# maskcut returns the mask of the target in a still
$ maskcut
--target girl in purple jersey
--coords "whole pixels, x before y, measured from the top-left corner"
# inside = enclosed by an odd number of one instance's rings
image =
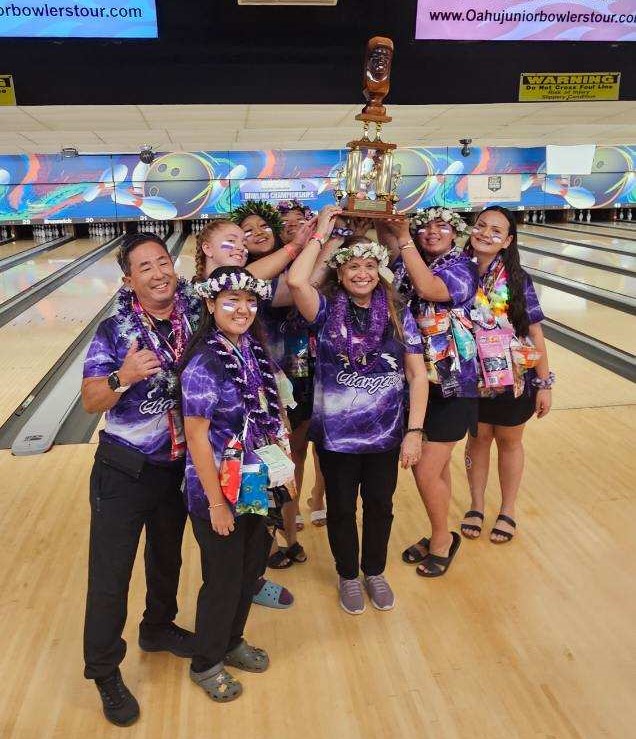
[[[421,451],[422,429],[427,397],[427,384],[420,337],[412,315],[407,309],[400,313],[394,303],[388,276],[388,253],[385,248],[363,237],[349,238],[329,259],[333,277],[326,287],[327,298],[311,284],[312,268],[321,255],[321,237],[311,239],[290,270],[288,283],[299,311],[317,334],[317,350],[313,414],[310,426],[310,437],[316,444],[326,488],[328,537],[339,577],[340,606],[350,614],[360,614],[365,608],[362,585],[358,577],[360,567],[372,603],[377,609],[388,610],[394,606],[394,595],[384,576],[387,549],[392,521],[392,498],[396,483],[399,458],[405,468],[417,464]],[[363,501],[362,554],[360,562],[356,515],[358,488]],[[405,411],[405,386],[409,386],[410,408],[406,433],[404,429]]]
[[[515,504],[523,472],[524,454],[522,439],[526,422],[534,415],[541,419],[549,412],[554,374],[550,372],[541,322],[544,318],[530,276],[521,268],[517,243],[517,230],[515,218],[506,208],[491,206],[478,215],[470,237],[469,250],[476,259],[479,272],[479,287],[471,315],[477,331],[478,347],[484,340],[490,344],[500,336],[504,339],[503,351],[513,371],[503,382],[497,373],[488,372],[488,358],[482,362],[479,385],[479,412],[478,435],[467,440],[465,459],[471,495],[471,509],[466,513],[461,526],[462,534],[468,538],[476,538],[481,534],[485,503],[484,498],[489,472],[490,450],[494,438],[497,447],[499,479],[502,499],[498,518],[489,536],[492,543],[505,543],[513,538],[515,531]]]
[[[241,267],[217,268],[207,281],[197,284],[196,290],[204,300],[201,323],[186,352],[181,377],[183,413],[188,449],[186,459],[186,499],[194,533],[200,548],[203,580],[197,603],[195,646],[190,676],[215,701],[224,702],[239,697],[242,685],[225,670],[229,666],[260,673],[269,667],[269,659],[265,651],[251,646],[242,638],[257,580],[262,571],[265,555],[266,518],[269,504],[268,471],[257,451],[285,444],[286,432],[272,364],[257,336],[250,330],[256,317],[258,298],[266,299],[270,284],[254,278]]]
[[[415,480],[429,517],[432,531],[430,539],[424,538],[403,552],[403,560],[408,563],[419,563],[416,574],[426,577],[438,577],[446,573],[462,541],[457,532],[449,532],[448,517],[451,494],[450,461],[453,448],[467,433],[477,434],[477,379],[476,346],[472,335],[469,314],[477,287],[478,279],[476,267],[454,239],[466,230],[466,223],[456,214],[446,208],[430,208],[415,215],[410,221],[391,221],[378,223],[380,240],[390,245],[397,258],[394,267],[398,288],[406,298],[423,337],[424,355],[431,384],[424,428],[426,437],[420,462],[414,467]]]

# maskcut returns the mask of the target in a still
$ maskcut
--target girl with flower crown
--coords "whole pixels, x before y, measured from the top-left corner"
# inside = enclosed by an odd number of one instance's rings
[[[451,494],[450,461],[453,448],[468,432],[474,436],[477,431],[477,376],[476,345],[472,335],[469,315],[477,288],[478,278],[476,267],[455,240],[468,227],[460,216],[445,208],[429,208],[416,214],[410,221],[388,221],[379,224],[379,238],[391,247],[397,259],[394,265],[397,286],[408,302],[422,335],[425,361],[431,385],[425,423],[425,440],[420,461],[414,468],[415,480],[429,517],[432,531],[430,539],[424,538],[403,552],[403,560],[408,563],[419,563],[416,574],[426,577],[438,577],[446,573],[460,545],[461,538],[457,532],[449,532],[448,517]]]
[[[495,526],[490,533],[490,541],[498,544],[510,541],[516,532],[515,504],[523,472],[524,458],[522,439],[526,422],[534,415],[541,419],[549,412],[554,374],[550,372],[541,322],[544,318],[530,276],[521,268],[517,240],[516,220],[508,210],[499,206],[492,206],[479,213],[471,233],[468,249],[476,259],[479,272],[479,287],[471,315],[476,331],[478,347],[483,355],[480,365],[478,434],[467,441],[465,459],[471,495],[471,509],[466,513],[461,526],[462,534],[468,538],[476,538],[480,535],[484,518],[484,498],[488,477],[491,446],[494,438],[498,454],[498,469],[502,500]],[[482,346],[488,346],[488,352],[482,351]],[[496,346],[499,357],[491,348]]]
[[[266,670],[270,661],[265,651],[251,646],[242,638],[256,584],[264,564],[268,490],[272,470],[265,466],[257,452],[278,447],[287,437],[272,364],[260,341],[251,329],[255,321],[259,300],[269,297],[270,284],[256,279],[242,267],[217,268],[206,282],[197,284],[195,290],[204,300],[201,323],[185,354],[181,377],[184,423],[188,449],[186,460],[186,498],[194,533],[201,550],[203,582],[197,602],[195,649],[189,676],[216,701],[228,701],[240,696],[241,684],[224,669],[226,665],[257,673]]]
[[[313,415],[310,423],[310,437],[316,444],[326,488],[328,537],[339,577],[340,606],[350,614],[361,614],[365,607],[362,585],[358,577],[360,567],[364,574],[364,582],[374,607],[386,611],[394,606],[394,595],[384,576],[388,543],[392,521],[392,497],[395,489],[399,458],[405,468],[415,465],[420,458],[422,429],[427,397],[427,383],[420,336],[409,310],[399,312],[392,298],[387,249],[363,237],[345,240],[328,261],[333,271],[324,296],[311,284],[311,272],[321,253],[321,239],[312,237],[289,271],[288,283],[298,309],[317,335],[317,351]],[[362,554],[360,562],[356,515],[358,488],[363,501]],[[404,434],[404,395],[408,382],[410,402],[407,430]]]

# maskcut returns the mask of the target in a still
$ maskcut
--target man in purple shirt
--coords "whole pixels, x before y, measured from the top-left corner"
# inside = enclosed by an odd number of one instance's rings
[[[139,716],[139,704],[124,684],[119,667],[127,649],[122,634],[126,619],[128,588],[141,531],[145,526],[146,607],[139,631],[139,644],[144,651],[168,651],[183,658],[193,655],[192,633],[175,625],[182,541],[186,512],[181,492],[185,449],[175,369],[196,321],[198,302],[188,286],[177,277],[164,241],[152,234],[137,234],[125,238],[117,258],[124,274],[115,314],[100,324],[85,359],[82,399],[86,411],[106,414],[106,428],[101,432],[90,481],[91,518],[88,585],[84,637],[85,677],[96,681],[106,718],[116,725],[131,725]]]

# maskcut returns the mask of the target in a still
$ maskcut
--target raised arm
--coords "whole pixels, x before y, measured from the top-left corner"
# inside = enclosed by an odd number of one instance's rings
[[[307,223],[299,227],[292,241],[276,251],[249,264],[246,268],[254,277],[261,279],[271,279],[281,274],[301,251],[316,228],[317,218],[313,218]]]
[[[397,221],[388,220],[384,222],[380,229],[382,242],[392,253],[401,255],[405,266],[417,295],[422,299],[438,302],[447,302],[452,298],[444,281],[430,270],[421,256],[411,237],[407,220]]]

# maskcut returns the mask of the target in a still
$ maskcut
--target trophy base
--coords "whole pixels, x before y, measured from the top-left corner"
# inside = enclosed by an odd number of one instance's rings
[[[389,151],[394,151],[398,146],[395,144],[384,142],[380,140],[361,139],[359,140],[354,140],[347,143],[347,147],[350,149],[362,149],[380,151],[384,152]]]
[[[406,219],[405,215],[397,213],[393,213],[381,211],[359,210],[350,210],[346,209],[339,214],[345,217],[362,218],[367,218],[373,220],[386,220],[390,219],[396,221],[401,221]]]

